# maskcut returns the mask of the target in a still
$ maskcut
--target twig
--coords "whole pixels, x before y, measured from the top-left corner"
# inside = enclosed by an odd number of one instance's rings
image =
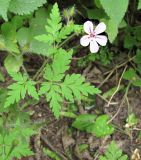
[[[108,107],[109,106],[113,98],[118,91],[120,87],[121,81],[126,70],[127,66],[126,65],[119,80],[119,82],[117,88],[111,97],[108,103]]]
[[[44,138],[46,137],[42,134],[41,133],[41,138],[51,150],[57,153],[62,159],[63,160],[68,160],[65,156],[56,149],[47,138]]]
[[[112,70],[104,80],[101,84],[100,82],[100,85],[97,87],[99,88],[109,79],[114,72],[116,70]]]
[[[130,58],[126,61],[122,63],[120,63],[117,65],[116,66],[116,67],[111,70],[104,73],[104,75],[106,75],[110,73],[110,72],[114,70],[114,71],[122,67],[131,61],[136,57],[134,56]]]
[[[131,82],[129,82],[128,87],[127,85],[126,91],[122,99],[122,101],[117,111],[113,117],[107,122],[110,123],[114,120],[112,119],[116,119],[115,118],[119,113],[122,106],[124,102],[127,97],[128,92],[131,85]]]

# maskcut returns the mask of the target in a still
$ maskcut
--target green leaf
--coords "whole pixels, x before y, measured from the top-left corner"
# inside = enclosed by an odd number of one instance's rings
[[[45,27],[47,34],[40,35],[35,37],[35,39],[41,42],[52,44],[53,43],[56,41],[57,41],[58,33],[59,35],[59,30],[61,29],[62,25],[61,20],[61,16],[59,10],[58,5],[59,4],[55,3],[51,11],[50,18],[51,19],[47,19],[47,25]]]
[[[8,20],[7,16],[7,12],[9,7],[9,4],[11,0],[0,0],[0,14],[3,18],[3,19],[7,21]]]
[[[17,40],[21,47],[23,47],[29,43],[30,41],[30,32],[28,28],[22,27],[24,28],[20,28],[17,33]]]
[[[106,115],[102,115],[98,117],[95,122],[94,125],[87,128],[87,132],[92,133],[93,133],[97,136],[95,137],[101,137],[112,134],[114,131],[114,127],[110,124],[108,124],[109,117]]]
[[[11,73],[12,78],[18,82],[13,83],[7,88],[9,89],[6,101],[4,107],[6,108],[15,103],[16,102],[17,104],[20,100],[25,98],[27,92],[31,97],[32,97],[37,100],[39,99],[35,86],[36,83],[33,81],[29,79],[28,79],[27,75],[23,75],[20,73],[14,73],[16,74]]]
[[[1,113],[5,111],[6,113],[5,109],[6,110],[4,107],[4,104],[6,100],[7,94],[7,90],[3,88],[0,88],[0,111]]]
[[[96,115],[90,114],[86,114],[82,115],[79,115],[75,120],[72,125],[74,127],[82,131],[86,131],[86,132],[95,134],[97,138],[98,137],[101,137],[112,134],[114,131],[114,129],[112,125],[108,124],[107,124],[109,117],[106,115],[102,115],[98,117]]]
[[[138,0],[138,10],[141,9],[141,0]]]
[[[129,115],[126,121],[129,127],[131,127],[137,124],[138,120],[135,114],[133,113],[129,114]]]
[[[46,0],[29,0],[31,1],[27,0],[22,1],[24,0],[11,0],[9,8],[10,11],[16,14],[22,15],[25,14],[29,14],[35,10],[39,7],[41,7],[45,2],[46,4]]]
[[[4,62],[4,64],[8,72],[18,72],[19,71],[21,66],[22,66],[23,62],[23,57],[21,56],[12,56],[10,53],[6,58]]]
[[[108,33],[108,37],[111,43],[114,41],[118,33],[118,27],[116,23],[112,20],[110,20],[112,19],[108,20],[107,25],[107,31],[106,32]]]
[[[2,156],[4,160],[9,159],[17,158],[19,159],[23,157],[24,156],[28,156],[33,155],[33,152],[30,150],[29,145],[29,140],[30,136],[34,133],[32,129],[28,128],[23,128],[22,130],[21,126],[18,128],[10,128],[10,132],[5,134],[6,135],[0,134],[0,146],[1,144],[0,152],[1,158]],[[22,134],[22,131],[26,132],[26,136],[25,138]],[[5,150],[5,152],[2,151]]]
[[[79,115],[72,124],[72,126],[82,131],[86,131],[87,127],[88,127],[94,124],[95,121],[97,116],[93,114],[81,114],[83,115]]]
[[[54,152],[46,148],[43,149],[44,154],[53,159],[54,160],[61,160],[61,158]]]
[[[115,1],[111,0],[105,0],[107,1],[103,0],[100,0],[100,2],[105,11],[112,21],[114,21],[118,26],[122,20],[124,16],[128,6],[128,2],[130,1],[126,0],[123,0],[125,1],[119,0]],[[115,17],[116,14],[116,19]]]
[[[20,52],[18,46],[16,42],[16,28],[12,23],[8,22],[4,23],[3,23],[1,27],[2,35],[3,39],[4,37],[5,48],[7,51],[11,53],[11,52],[14,53],[19,54]]]
[[[128,160],[128,159],[127,155],[125,155],[123,154],[121,148],[120,150],[114,141],[112,141],[106,150],[104,154],[104,156],[100,156],[99,159],[100,160]]]
[[[59,81],[65,76],[64,73],[66,71],[69,69],[69,65],[71,61],[72,55],[72,50],[71,50],[68,52],[67,52],[63,49],[61,48],[57,50],[59,51],[55,54],[53,62],[51,66],[49,65],[46,66],[46,68],[45,72],[44,77],[46,80],[55,81]]]
[[[89,83],[85,83],[85,78],[83,77],[79,74],[74,74],[70,75],[67,75],[64,80],[64,81],[61,85],[63,94],[65,97],[66,98],[70,100],[71,100],[71,95],[74,95],[74,98],[78,99],[79,100],[80,100],[82,95],[87,96],[89,95],[87,94],[96,94],[100,93],[100,90],[94,87],[95,86],[90,86],[90,84]],[[66,88],[63,93],[63,88],[65,86]],[[71,94],[68,94],[69,93]]]
[[[49,54],[48,49],[49,51],[49,47],[50,48],[48,44],[44,43],[39,41],[34,38],[35,37],[39,35],[47,33],[46,32],[45,28],[46,22],[46,20],[49,16],[50,7],[46,8],[48,9],[42,8],[37,11],[36,10],[35,17],[32,18],[30,22],[29,33],[30,31],[31,40],[29,48],[29,51],[33,53],[40,54],[46,56],[50,55]]]
[[[78,26],[72,23],[71,23],[67,25],[66,25],[63,27],[61,29],[58,35],[57,42],[61,42],[61,40],[63,40],[67,38],[73,31],[74,33],[77,26],[79,28],[81,26]]]
[[[50,91],[48,93],[46,97],[47,101],[50,102],[50,107],[52,110],[52,111],[57,119],[58,117],[59,119],[61,108],[61,104],[59,104],[63,102],[63,99],[60,94],[60,87],[56,85],[51,85]]]
[[[89,83],[85,83],[85,78],[78,74],[74,74],[65,76],[65,72],[69,69],[72,56],[72,50],[71,50],[68,52],[61,48],[57,50],[53,58],[53,62],[51,64],[47,64],[45,68],[44,76],[43,76],[46,81],[47,82],[43,82],[39,91],[39,95],[41,95],[45,94],[48,103],[49,101],[50,105],[50,109],[51,107],[54,114],[57,118],[59,117],[61,108],[61,104],[63,101],[65,99],[72,102],[76,99],[78,99],[80,100],[82,95],[87,96],[90,94],[93,94],[100,93],[99,89],[96,88],[92,86],[91,87]]]
[[[86,12],[87,10],[88,18],[91,19],[99,19],[97,20],[104,18],[106,18],[106,15],[104,11],[102,10],[104,9],[87,9]]]
[[[136,57],[135,55],[134,62],[137,64],[141,64],[141,50],[138,49],[136,52]]]
[[[108,24],[108,30],[107,32],[111,43],[112,42],[113,42],[115,38],[116,37],[118,32],[118,28],[124,16],[128,6],[129,1],[127,0],[121,1],[123,0],[112,1],[114,0],[100,0],[100,2],[105,11],[109,17],[110,18]],[[116,19],[115,17],[116,14]],[[113,27],[111,26],[114,25]]]
[[[130,80],[128,81],[136,79],[137,75],[134,69],[132,68],[129,69],[124,73],[123,78],[126,80]]]

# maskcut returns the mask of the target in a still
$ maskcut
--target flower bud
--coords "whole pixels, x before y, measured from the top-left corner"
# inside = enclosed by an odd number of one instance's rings
[[[70,21],[71,17],[72,19],[76,13],[76,9],[74,5],[73,7],[68,8],[63,10],[63,17],[68,21]]]

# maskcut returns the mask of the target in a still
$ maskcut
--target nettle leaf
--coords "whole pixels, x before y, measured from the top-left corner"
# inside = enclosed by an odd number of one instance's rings
[[[32,97],[37,100],[38,100],[38,96],[35,86],[36,83],[28,78],[27,75],[23,75],[20,73],[16,74],[18,73],[13,74],[12,72],[11,76],[13,77],[13,80],[18,81],[12,84],[8,87],[9,91],[8,92],[6,101],[4,106],[5,108],[8,107],[16,102],[18,102],[22,99],[24,99],[27,93]]]
[[[16,28],[14,24],[10,22],[5,22],[7,23],[3,23],[1,27],[2,35],[2,36],[4,40],[5,50],[6,50],[11,53],[11,52],[14,53],[19,54],[20,52],[18,46],[16,42]]]
[[[9,6],[11,0],[0,0],[0,14],[3,18],[3,19],[7,21],[9,19],[7,17],[7,13]]]
[[[104,154],[104,156],[100,156],[99,159],[100,160],[128,160],[128,156],[123,154],[121,149],[120,148],[119,149],[117,145],[113,140],[109,145]]]
[[[109,17],[110,19],[108,23],[108,35],[111,43],[112,42],[113,42],[116,37],[118,32],[117,31],[120,24],[124,16],[128,6],[129,1],[127,0],[121,1],[123,0],[112,1],[114,0],[100,0],[100,2],[105,11]],[[113,24],[114,26],[113,28],[112,26]],[[110,28],[112,27],[112,31]],[[115,16],[116,14],[116,18]]]
[[[23,0],[25,1],[21,0],[11,0],[9,8],[10,11],[16,14],[22,15],[25,14],[29,14],[35,10],[39,7],[40,7],[44,4],[45,4],[47,0]]]

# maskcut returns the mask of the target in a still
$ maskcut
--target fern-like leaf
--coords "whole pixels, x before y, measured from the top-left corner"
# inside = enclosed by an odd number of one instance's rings
[[[31,97],[32,97],[38,100],[38,96],[35,86],[36,83],[33,81],[29,79],[28,78],[26,75],[23,75],[20,73],[15,74],[11,73],[11,75],[13,79],[13,80],[18,81],[14,83],[9,86],[8,89],[9,89],[7,98],[5,103],[5,107],[8,107],[16,102],[19,102],[20,100],[25,98],[27,92]]]
[[[99,159],[100,160],[128,160],[128,159],[127,155],[125,155],[123,154],[121,149],[119,149],[114,141],[112,142],[110,143],[112,144],[110,144],[105,152],[104,156],[100,156]]]
[[[71,50],[68,52],[67,53],[64,49],[60,48],[56,54],[55,54],[53,62],[51,65],[47,65],[44,76],[45,79],[51,81],[59,81],[66,75],[63,73],[69,69],[69,65],[71,61],[72,55],[72,50]]]
[[[52,43],[56,41],[59,33],[59,30],[62,28],[61,17],[59,10],[58,5],[56,2],[53,7],[50,15],[50,19],[47,19],[47,25],[45,26],[47,34],[40,35],[35,37],[35,39],[41,42],[48,43],[52,44]]]
[[[61,103],[65,100],[71,101],[72,103],[75,99],[79,99],[80,100],[82,95],[87,96],[89,95],[87,94],[95,94],[100,92],[98,89],[92,86],[91,87],[89,83],[85,83],[85,78],[83,77],[79,74],[74,74],[65,76],[65,72],[69,69],[70,60],[72,57],[72,51],[67,52],[64,50],[60,48],[56,54],[54,55],[54,59],[52,63],[52,64],[46,66],[44,75],[44,79],[46,79],[46,82],[43,82],[39,91],[39,95],[43,95],[45,94],[47,101],[48,102],[49,102],[50,107],[52,110],[56,118],[57,117],[58,118],[60,113],[61,107]]]
[[[88,83],[85,83],[85,78],[83,77],[79,74],[74,74],[70,75],[67,75],[64,80],[65,81],[61,84],[62,90],[62,92],[65,98],[71,101],[73,95],[74,97],[75,98],[79,100],[81,99],[81,95],[88,96],[88,94],[92,94],[90,95],[100,93],[99,89],[95,88]]]

